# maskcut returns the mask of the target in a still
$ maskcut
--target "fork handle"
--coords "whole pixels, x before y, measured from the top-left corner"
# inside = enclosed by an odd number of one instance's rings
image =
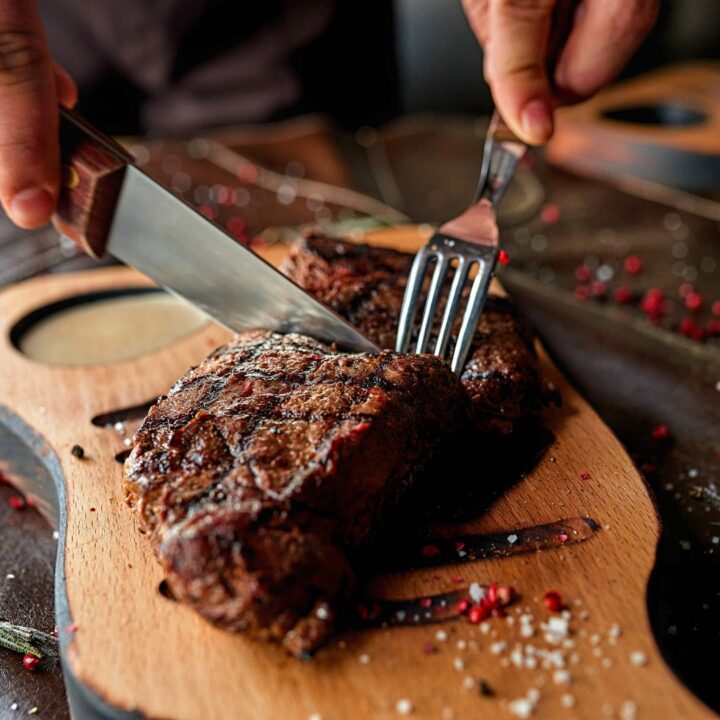
[[[518,139],[503,120],[496,109],[491,119],[484,145],[481,173],[473,202],[473,206],[483,199],[488,200],[496,211],[512,178],[518,163],[527,150],[527,145]]]

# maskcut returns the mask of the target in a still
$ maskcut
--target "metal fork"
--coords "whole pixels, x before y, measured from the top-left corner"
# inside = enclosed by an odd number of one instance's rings
[[[409,276],[400,317],[396,346],[398,352],[407,352],[411,342],[414,324],[430,263],[435,263],[425,303],[422,321],[415,345],[415,353],[427,352],[435,324],[435,317],[441,300],[446,279],[454,272],[433,354],[442,357],[446,356],[465,290],[469,283],[472,269],[478,267],[467,300],[461,324],[450,361],[452,371],[460,375],[464,366],[486,298],[499,253],[496,213],[501,199],[527,146],[512,133],[496,111],[493,115],[486,135],[481,173],[473,204],[462,215],[442,225],[417,254]]]

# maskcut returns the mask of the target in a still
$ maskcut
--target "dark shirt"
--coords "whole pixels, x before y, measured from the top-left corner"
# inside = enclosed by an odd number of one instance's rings
[[[266,120],[277,115],[300,101],[303,87],[291,60],[294,54],[313,43],[329,27],[336,0],[38,0],[54,58],[78,81],[84,110],[109,131],[128,132],[174,133],[194,128]]]

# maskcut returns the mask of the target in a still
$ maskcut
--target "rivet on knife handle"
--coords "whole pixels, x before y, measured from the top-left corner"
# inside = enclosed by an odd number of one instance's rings
[[[51,221],[57,230],[71,239],[84,251],[95,258],[101,256],[104,252],[110,226],[127,164],[132,162],[132,157],[117,143],[97,130],[73,112],[60,109],[60,139],[62,170],[62,181],[56,211]]]

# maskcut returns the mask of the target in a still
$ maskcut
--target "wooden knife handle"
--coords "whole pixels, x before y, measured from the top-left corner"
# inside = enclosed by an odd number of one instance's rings
[[[110,226],[118,198],[126,166],[132,162],[132,156],[113,140],[100,132],[78,115],[65,109],[60,109],[60,139],[62,170],[62,181],[56,209],[51,221],[57,230],[74,241],[83,251],[94,257],[99,257],[104,253]]]

